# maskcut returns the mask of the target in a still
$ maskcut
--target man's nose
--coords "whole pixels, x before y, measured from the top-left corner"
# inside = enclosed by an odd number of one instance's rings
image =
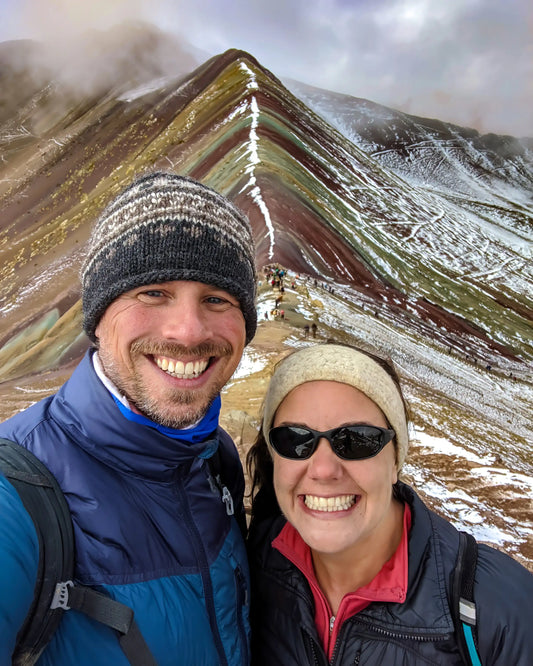
[[[191,347],[203,342],[211,336],[211,332],[208,318],[200,303],[195,299],[185,297],[177,298],[167,307],[162,315],[161,332],[163,337],[168,340],[171,340],[187,347]]]

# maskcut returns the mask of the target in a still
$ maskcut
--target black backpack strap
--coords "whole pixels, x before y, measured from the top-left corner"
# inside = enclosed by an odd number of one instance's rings
[[[41,461],[23,447],[8,440],[0,439],[0,469],[15,489],[34,524],[39,544],[39,562],[33,602],[24,623],[17,636],[17,645],[13,658],[13,664],[31,664],[36,661],[56,630],[62,615],[62,610],[50,610],[50,603],[57,581],[72,579],[74,564],[74,540],[70,512],[57,481]]]
[[[121,648],[133,666],[157,666],[135,621],[132,609],[89,587],[75,585],[72,581],[74,569],[74,538],[70,510],[60,487],[55,478],[45,465],[29,451],[14,442],[0,438],[0,469],[16,490],[34,524],[39,542],[39,563],[33,603],[17,636],[17,644],[12,660],[13,666],[28,666],[36,662],[58,627],[63,612],[72,608],[82,612],[117,631]]]
[[[51,607],[66,610],[74,609],[82,612],[93,619],[117,631],[120,645],[124,653],[132,666],[158,666],[134,619],[134,613],[132,609],[125,605],[90,587],[73,584],[71,580],[57,585]]]
[[[452,577],[452,599],[451,608],[454,621],[459,649],[464,663],[469,666],[482,666],[477,650],[477,624],[476,607],[474,599],[474,582],[477,563],[477,542],[473,536],[465,532],[459,532],[459,549],[455,568]]]

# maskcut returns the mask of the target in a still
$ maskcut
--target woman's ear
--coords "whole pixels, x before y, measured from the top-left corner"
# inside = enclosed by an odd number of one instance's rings
[[[392,485],[396,484],[398,480],[397,456],[397,450],[395,444],[395,440],[393,440],[394,446],[394,455],[393,457],[391,473]]]

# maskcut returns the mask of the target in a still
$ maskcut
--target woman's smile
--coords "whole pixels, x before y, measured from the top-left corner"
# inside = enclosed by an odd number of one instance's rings
[[[342,495],[326,497],[308,494],[304,495],[304,504],[310,509],[314,511],[328,512],[328,513],[345,511],[354,506],[357,500],[357,495]]]

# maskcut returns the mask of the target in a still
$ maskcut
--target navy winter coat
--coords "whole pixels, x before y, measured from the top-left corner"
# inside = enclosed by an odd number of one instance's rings
[[[224,482],[232,494],[236,513],[242,512],[243,474],[237,451],[228,434],[218,429],[213,440],[195,444],[174,440],[150,427],[130,422],[120,412],[113,399],[95,373],[89,352],[56,396],[45,399],[0,425],[0,436],[17,441],[41,459],[55,475],[71,508],[76,544],[76,581],[105,590],[110,596],[133,608],[138,626],[159,665],[238,666],[249,664],[249,624],[248,617],[249,577],[244,544],[235,516],[229,517],[219,492],[215,494],[208,483],[207,459],[219,444],[224,462]],[[32,601],[38,561],[38,545],[34,527],[13,488],[0,473],[0,666],[9,666],[18,631]],[[123,666],[128,663],[112,630],[73,610],[66,612],[55,635],[38,662],[40,666]]]
[[[425,666],[434,665],[457,666],[461,664],[449,607],[450,577],[455,566],[459,542],[458,531],[448,522],[429,510],[408,486],[398,483],[399,499],[409,503],[413,515],[408,548],[408,586],[405,603],[371,603],[367,608],[345,621],[339,633],[331,664],[338,666]],[[251,526],[249,546],[252,581],[252,664],[270,666],[277,664],[285,666],[327,665],[328,661],[315,628],[313,596],[304,575],[288,560],[270,545],[285,523],[285,518],[279,516],[254,520]],[[483,666],[531,666],[533,662],[533,633],[529,625],[533,610],[533,575],[510,557],[480,543],[474,591],[478,614],[479,654]]]

